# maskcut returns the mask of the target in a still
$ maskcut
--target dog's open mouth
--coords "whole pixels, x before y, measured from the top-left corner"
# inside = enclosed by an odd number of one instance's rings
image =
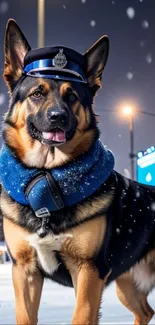
[[[62,129],[58,127],[54,128],[49,131],[42,131],[38,130],[34,124],[32,123],[30,123],[29,126],[29,130],[32,137],[38,140],[43,144],[55,145],[59,145],[65,142],[66,142],[66,132]]]
[[[44,142],[49,141],[47,142],[51,141],[54,142],[52,141],[59,143],[65,142],[66,140],[66,136],[65,131],[59,128],[56,128],[51,131],[49,132],[42,132],[42,137],[43,141],[46,141]]]

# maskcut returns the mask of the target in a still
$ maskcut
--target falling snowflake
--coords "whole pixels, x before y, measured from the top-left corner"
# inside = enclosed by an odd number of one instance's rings
[[[66,5],[64,3],[63,8],[66,9]]]
[[[131,72],[127,72],[126,76],[128,80],[132,80],[133,78],[133,73]]]
[[[5,95],[1,93],[0,94],[0,106],[4,104],[5,100]]]
[[[151,203],[151,210],[154,211],[155,211],[155,202]]]
[[[140,41],[140,47],[143,47],[141,48],[145,47],[146,43],[146,41]]]
[[[120,138],[122,138],[122,135],[120,134],[117,136]]]
[[[130,234],[134,231],[130,228],[129,230],[128,230]]]
[[[137,199],[138,198],[139,198],[141,194],[140,195],[140,191],[136,191],[136,195],[135,193]]]
[[[142,22],[142,26],[144,29],[148,29],[149,28],[149,24],[147,20],[145,20]]]
[[[96,21],[95,20],[91,20],[90,23],[91,27],[95,27],[96,25]]]
[[[133,7],[128,7],[126,11],[127,15],[129,19],[133,19],[135,16],[135,11]]]
[[[115,1],[113,0],[112,3],[113,4],[115,4]]]
[[[143,2],[143,0],[138,0],[141,2]]]
[[[81,0],[81,1],[83,4],[86,3],[86,0]]]
[[[116,228],[116,233],[119,234],[120,233],[120,229],[118,228]]]
[[[128,178],[131,178],[130,172],[126,167],[124,170],[124,176]],[[129,185],[129,181],[126,179],[125,178],[126,187],[130,186]]]
[[[146,61],[148,64],[152,63],[152,54],[150,53],[149,52],[146,56]]]
[[[146,42],[147,41],[143,40],[141,41],[140,42],[140,47],[143,48],[146,46]]]
[[[0,13],[3,14],[4,14],[8,11],[9,5],[7,1],[2,1],[0,5]]]

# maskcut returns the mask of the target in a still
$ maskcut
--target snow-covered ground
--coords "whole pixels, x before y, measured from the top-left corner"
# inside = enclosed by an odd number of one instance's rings
[[[39,324],[71,324],[71,321],[75,299],[74,296],[74,291],[71,289],[65,288],[48,280],[45,281],[39,313]],[[11,279],[11,264],[6,264],[4,265],[0,265],[0,324],[15,324],[14,300],[14,296],[12,284]],[[105,292],[103,297],[102,308],[101,307],[102,314],[101,323],[108,324],[133,324],[133,317],[119,302],[117,298],[115,292],[115,288],[112,284]],[[155,293],[151,293],[149,301],[150,300],[152,307],[155,307]],[[155,324],[155,316],[151,323],[151,324]]]

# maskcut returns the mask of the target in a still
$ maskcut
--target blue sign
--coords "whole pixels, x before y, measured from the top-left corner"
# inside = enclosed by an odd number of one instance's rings
[[[155,148],[154,146],[150,146],[146,151],[142,151],[138,152],[137,157],[137,181],[140,183],[148,185],[155,186]]]

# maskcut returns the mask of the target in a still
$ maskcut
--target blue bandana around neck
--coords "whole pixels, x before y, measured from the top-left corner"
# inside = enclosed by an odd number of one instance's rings
[[[72,206],[88,197],[96,191],[108,178],[114,167],[114,157],[111,151],[106,149],[100,140],[97,140],[93,146],[89,150],[65,165],[47,171],[51,174],[61,190],[62,196],[63,196],[64,206]],[[25,194],[25,190],[28,184],[31,180],[40,170],[33,168],[28,168],[22,165],[6,144],[4,144],[0,152],[0,180],[4,188],[7,192],[9,196],[17,202],[23,205],[28,205],[29,203]],[[33,194],[36,201],[42,200],[43,187],[39,191],[39,187]],[[46,202],[44,202],[42,206],[46,206]],[[55,208],[49,207],[53,210],[57,210]],[[45,195],[43,195],[43,196],[46,201]]]

